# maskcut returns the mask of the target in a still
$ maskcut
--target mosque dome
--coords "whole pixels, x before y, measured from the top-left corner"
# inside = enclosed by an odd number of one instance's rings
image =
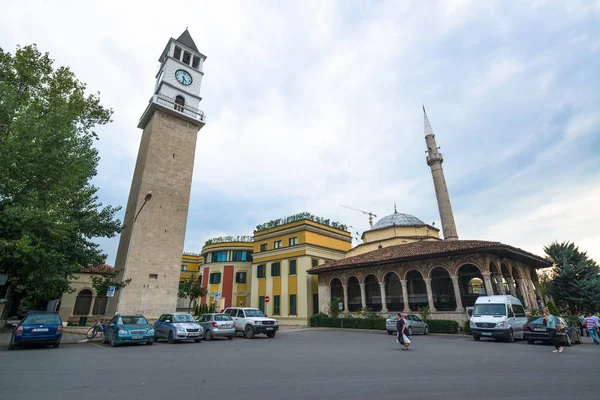
[[[427,225],[418,218],[412,215],[395,212],[394,213],[385,217],[381,219],[373,226],[373,230],[377,229],[381,229],[394,226],[401,226],[405,227],[416,226],[422,226]]]

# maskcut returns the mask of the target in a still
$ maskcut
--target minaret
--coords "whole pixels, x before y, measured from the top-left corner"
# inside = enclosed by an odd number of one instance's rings
[[[441,221],[443,232],[444,240],[458,240],[458,236],[456,228],[445,178],[442,167],[443,158],[441,153],[439,153],[435,138],[423,105],[424,117],[424,130],[428,156],[427,157],[427,163],[431,169]]]
[[[177,39],[171,38],[159,58],[160,65],[156,77],[154,92],[138,124],[138,128],[143,130],[118,249],[115,266],[121,280],[131,279],[129,285],[122,289],[110,303],[109,313],[131,314],[140,313],[151,319],[157,318],[162,314],[176,309],[180,270],[188,212],[197,137],[199,130],[205,125],[205,115],[199,108],[203,64],[206,58],[198,49],[187,29]]]

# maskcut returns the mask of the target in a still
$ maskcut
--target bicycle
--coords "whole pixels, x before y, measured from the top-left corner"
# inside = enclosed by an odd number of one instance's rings
[[[88,339],[92,339],[96,337],[99,332],[102,335],[104,335],[107,325],[101,323],[100,320],[96,320],[95,324],[91,327],[88,330],[86,335]]]

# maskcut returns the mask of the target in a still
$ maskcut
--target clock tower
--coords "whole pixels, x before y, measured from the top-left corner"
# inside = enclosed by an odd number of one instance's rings
[[[160,65],[153,94],[146,109],[140,119],[138,127],[143,130],[118,249],[115,266],[121,280],[132,279],[127,286],[117,293],[109,308],[109,313],[130,314],[140,313],[151,319],[157,318],[163,313],[175,311],[176,307],[181,263],[186,227],[193,170],[197,135],[205,123],[205,115],[199,108],[203,66],[206,56],[199,51],[187,29],[176,39],[171,38],[159,58]]]

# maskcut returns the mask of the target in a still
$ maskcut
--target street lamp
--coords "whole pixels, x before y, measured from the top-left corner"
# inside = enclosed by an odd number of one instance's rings
[[[146,204],[146,203],[152,199],[152,191],[148,191],[144,198],[144,202],[138,211],[135,216],[131,227],[130,236],[127,248],[127,252],[122,273],[122,278],[124,278],[126,270],[128,264],[128,260],[130,252],[130,247],[133,236],[133,234],[135,223],[139,215]],[[121,294],[124,288],[120,288],[122,289],[118,291],[117,302],[115,312],[117,312],[119,307]]]

